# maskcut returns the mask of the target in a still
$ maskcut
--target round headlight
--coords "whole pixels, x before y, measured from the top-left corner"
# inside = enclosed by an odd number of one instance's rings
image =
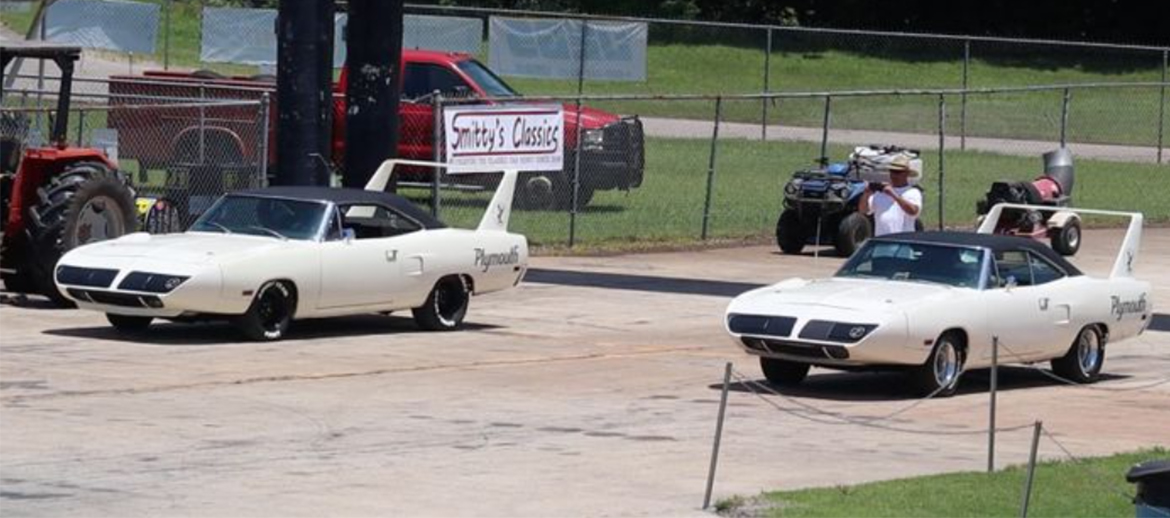
[[[183,282],[184,278],[180,277],[168,277],[164,283],[164,288],[169,291],[173,290],[179,286]]]

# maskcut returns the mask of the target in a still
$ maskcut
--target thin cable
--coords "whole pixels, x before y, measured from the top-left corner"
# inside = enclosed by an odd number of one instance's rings
[[[1134,387],[1101,387],[1090,385],[1065,378],[1053,373],[1048,370],[1030,363],[1024,363],[1024,366],[1036,371],[1049,378],[1068,385],[1078,387],[1087,390],[1093,390],[1103,392],[1128,392],[1144,390],[1170,383],[1170,377],[1160,379],[1148,384]],[[1005,349],[1009,355],[1014,357],[1017,361],[1024,362],[1022,355],[1016,353],[1000,339],[999,346]]]
[[[1068,458],[1072,460],[1074,465],[1078,465],[1085,471],[1089,472],[1096,481],[1098,485],[1097,487],[1106,488],[1114,484],[1112,477],[1108,477],[1104,475],[1095,467],[1072,453],[1070,449],[1063,444],[1046,428],[1042,427],[1041,432],[1045,437],[1058,447]],[[1132,502],[1133,497],[1128,493],[1124,491],[1113,489],[1108,492],[1118,494],[1128,502]],[[1170,517],[1170,515],[1159,509],[1155,509],[1157,513]],[[1149,509],[1153,506],[1147,506]]]

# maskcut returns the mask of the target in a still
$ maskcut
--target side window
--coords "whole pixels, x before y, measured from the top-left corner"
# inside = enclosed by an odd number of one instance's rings
[[[1065,277],[1064,273],[1048,262],[1030,253],[1028,255],[1030,259],[1033,276],[1033,285],[1040,285]]]
[[[343,209],[343,227],[354,234],[355,240],[391,237],[416,231],[422,229],[419,224],[397,212],[380,205],[352,205]]]
[[[1006,286],[1009,280],[1014,278],[1015,282],[1017,286],[1029,286],[1033,285],[1033,279],[1031,266],[1029,255],[1022,251],[1006,251],[996,257],[999,276],[999,286]]]
[[[413,100],[430,94],[435,90],[439,90],[444,97],[466,97],[472,91],[465,81],[451,70],[437,65],[416,63],[407,65],[404,72],[402,99],[407,100]]]

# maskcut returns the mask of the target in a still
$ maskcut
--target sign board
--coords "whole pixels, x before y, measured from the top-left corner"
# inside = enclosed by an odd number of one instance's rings
[[[508,105],[504,106],[448,107],[443,110],[445,148],[448,173],[483,172],[510,169],[522,171],[558,171],[563,169],[564,147],[564,111],[561,105]]]

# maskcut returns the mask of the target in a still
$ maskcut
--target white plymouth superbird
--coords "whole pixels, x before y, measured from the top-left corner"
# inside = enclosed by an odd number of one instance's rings
[[[1049,361],[1057,375],[1083,384],[1098,380],[1107,344],[1141,334],[1152,320],[1151,283],[1133,279],[1133,261],[1138,251],[1142,222],[1141,214],[1078,210],[1131,217],[1125,238],[1109,278],[1091,278],[1040,242],[1025,237],[989,235],[1003,207],[1042,208],[1002,204],[993,209],[978,233],[954,232],[905,233],[871,239],[846,262],[832,278],[817,280],[792,279],[738,295],[727,308],[724,325],[736,343],[750,354],[759,356],[763,374],[773,384],[796,384],[805,379],[811,365],[842,369],[908,369],[918,391],[925,395],[952,395],[964,370],[991,366],[994,339],[1000,344],[998,362],[1028,363]]]
[[[419,327],[431,330],[451,330],[462,326],[471,296],[517,286],[526,271],[528,252],[526,237],[506,231],[517,172],[506,171],[477,230],[451,229],[405,199],[381,190],[395,165],[406,161],[386,161],[364,190],[320,187],[276,187],[231,193],[222,197],[184,233],[165,235],[138,233],[74,249],[62,257],[55,272],[58,289],[81,308],[104,312],[115,329],[141,332],[156,318],[178,320],[231,319],[247,337],[257,340],[282,339],[294,318],[310,318],[411,309]]]

